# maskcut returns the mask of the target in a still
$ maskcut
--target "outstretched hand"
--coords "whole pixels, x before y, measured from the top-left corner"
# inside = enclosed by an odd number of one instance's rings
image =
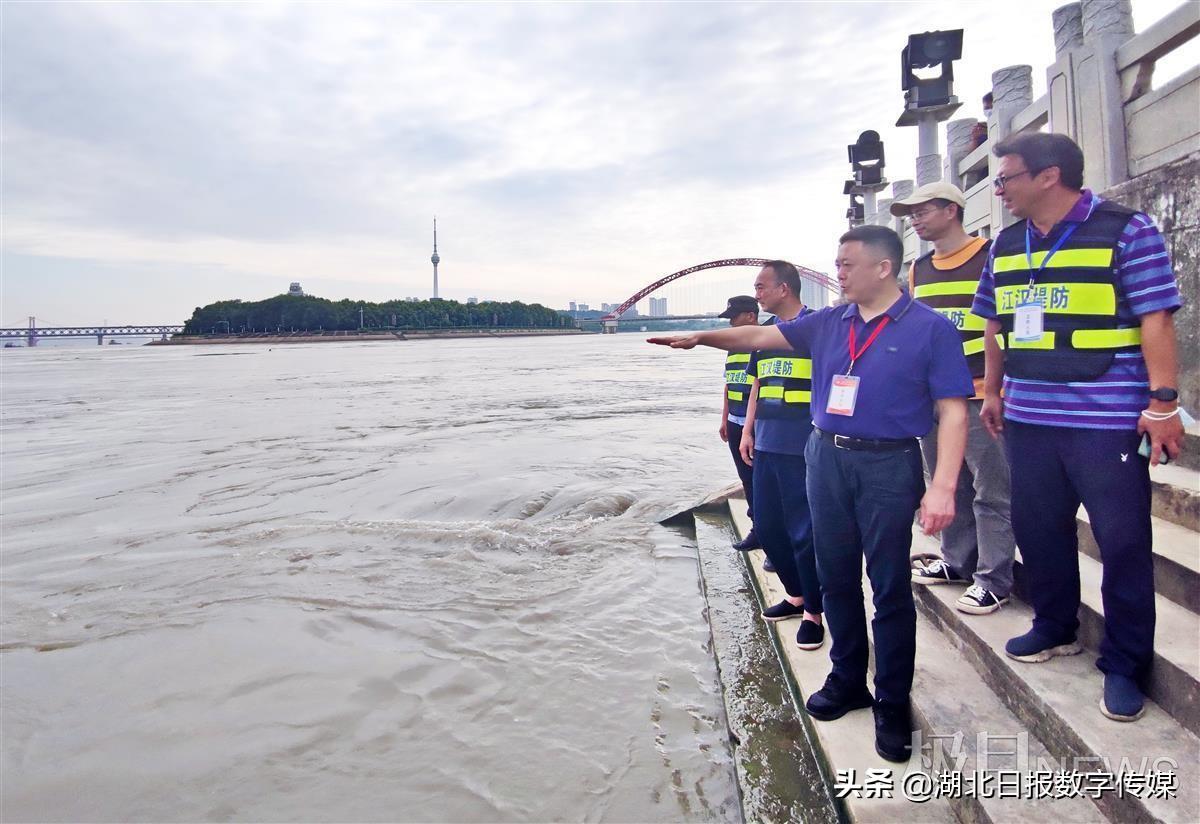
[[[648,338],[647,342],[653,344],[667,346],[678,349],[691,349],[698,345],[700,341],[698,335],[692,335],[678,336],[656,337]]]

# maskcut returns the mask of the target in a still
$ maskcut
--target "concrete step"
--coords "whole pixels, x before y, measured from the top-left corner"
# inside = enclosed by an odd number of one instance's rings
[[[1200,422],[1186,428],[1185,433],[1183,451],[1178,460],[1178,465],[1195,470],[1200,470]]]
[[[1130,793],[1104,793],[1095,802],[1111,821],[1200,822],[1200,739],[1155,702],[1148,702],[1146,714],[1135,724],[1108,720],[1099,712],[1103,677],[1094,667],[1095,655],[1088,651],[1076,656],[1054,658],[1045,664],[1030,664],[1009,659],[1003,651],[1006,640],[1027,631],[1032,621],[1032,610],[1016,598],[999,612],[984,616],[964,615],[953,606],[962,589],[951,585],[914,588],[919,610],[936,623],[999,698],[1059,759],[1078,759],[1089,759],[1078,766],[1079,771],[1117,772],[1123,757],[1129,760],[1131,773],[1173,769],[1178,780],[1175,798],[1142,798]],[[937,544],[918,534],[914,541],[914,552],[933,551]],[[1195,633],[1182,640],[1195,646]]]
[[[784,668],[792,680],[797,705],[813,739],[826,757],[830,776],[853,771],[854,781],[861,783],[871,774],[893,776],[884,786],[894,787],[891,797],[861,797],[853,793],[842,800],[847,817],[853,822],[886,824],[906,822],[959,822],[947,799],[939,798],[922,803],[907,800],[901,790],[902,776],[913,770],[919,771],[920,760],[915,758],[906,765],[896,765],[879,757],[875,751],[873,717],[870,712],[852,712],[833,722],[817,722],[802,711],[804,703],[810,695],[821,688],[829,672],[828,645],[817,651],[802,651],[795,646],[794,635],[799,622],[788,621],[776,626],[779,652]],[[745,553],[761,604],[775,604],[784,595],[778,579],[762,570],[763,551]],[[736,499],[731,499],[731,514],[739,535],[743,536],[749,531],[749,523]]]
[[[1160,595],[1155,598],[1156,618],[1154,664],[1147,688],[1148,694],[1167,712],[1194,734],[1200,733],[1200,616]],[[1079,558],[1081,590],[1080,625],[1080,641],[1091,650],[1098,650],[1104,631],[1104,615],[1100,589],[1103,571],[1101,563],[1081,553]],[[1027,580],[1019,552],[1014,570],[1015,594],[1027,603]]]
[[[954,635],[945,633],[920,611],[917,622],[917,655],[911,703],[922,743],[930,742],[928,754],[922,746],[922,765],[935,775],[943,771],[962,773],[964,783],[978,775],[1000,771],[1028,775],[1054,758],[1048,749],[979,677],[957,645],[961,643]],[[980,792],[947,799],[961,821],[966,822],[1073,822],[1097,822],[1105,817],[1087,797],[1037,798],[1035,793],[999,798]],[[869,585],[864,581],[868,612],[871,616]]]
[[[1158,593],[1193,612],[1200,613],[1200,535],[1177,524],[1153,516],[1154,556],[1155,589]],[[1100,552],[1091,528],[1088,513],[1081,507],[1077,517],[1078,528],[1079,550],[1097,561],[1101,560]]]
[[[918,737],[914,739],[914,759],[919,751],[923,769],[935,775],[944,771],[961,773],[965,783],[981,774],[1016,773],[1024,776],[1055,760],[1052,753],[982,680],[966,658],[959,639],[918,610],[916,631],[917,649],[911,704]],[[1051,794],[1017,793],[1003,797],[982,792],[957,794],[947,799],[962,822],[1044,822],[1051,818],[1064,822],[1093,822],[1105,819],[1095,804],[1082,795],[1054,798]],[[874,614],[869,578],[863,573],[864,604],[868,623]],[[871,638],[872,668],[874,673],[874,642]]]
[[[1200,533],[1200,471],[1176,464],[1168,464],[1151,468],[1150,473],[1153,491],[1152,496],[1152,515],[1181,526],[1196,533]]]

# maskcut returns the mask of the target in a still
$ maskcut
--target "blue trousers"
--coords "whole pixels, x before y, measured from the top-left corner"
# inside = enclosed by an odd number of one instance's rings
[[[740,452],[740,444],[744,426],[727,421],[727,443],[733,458],[737,473],[743,485],[747,506],[747,514],[753,520],[753,472],[752,467],[743,461]]]
[[[914,673],[916,614],[910,582],[910,555],[913,519],[925,489],[921,458],[915,439],[910,450],[885,452],[852,451],[838,448],[814,431],[806,446],[808,496],[813,517],[816,564],[824,597],[827,625],[832,638],[830,655],[834,673],[851,685],[867,683],[869,650],[862,585],[864,557],[874,605],[872,628],[875,644],[875,696],[880,702],[907,706]]]
[[[1012,523],[1027,575],[1028,595],[1035,614],[1033,629],[1054,639],[1074,639],[1079,625],[1080,585],[1076,519],[1080,503],[1085,507],[1101,554],[1103,573],[1101,592],[1105,617],[1105,632],[1097,665],[1102,671],[1144,680],[1152,664],[1155,621],[1149,462],[1137,453],[1141,437],[1135,430],[1075,429],[1004,422],[1012,477]]]
[[[805,610],[813,614],[820,614],[823,610],[822,592],[816,569],[813,544],[813,524],[806,492],[806,465],[804,456],[761,451],[755,450],[753,468],[754,497],[753,514],[756,533],[786,592],[793,597],[803,597]]]

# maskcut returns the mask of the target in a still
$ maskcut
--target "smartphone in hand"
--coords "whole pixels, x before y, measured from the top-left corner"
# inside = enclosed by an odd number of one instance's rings
[[[1148,459],[1151,457],[1152,451],[1151,441],[1148,433],[1143,435],[1138,451],[1138,454]],[[1160,451],[1159,465],[1163,465],[1170,462],[1170,457],[1165,448]]]
[[[1150,438],[1148,433],[1143,435],[1141,443],[1138,450],[1138,454],[1149,459],[1152,449]],[[1195,423],[1195,419],[1185,410],[1180,408],[1180,417],[1185,427],[1189,427]],[[1160,453],[1160,458],[1159,465],[1170,463],[1170,457],[1164,448]]]

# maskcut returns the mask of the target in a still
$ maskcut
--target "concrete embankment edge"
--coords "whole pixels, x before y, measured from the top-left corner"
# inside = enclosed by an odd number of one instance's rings
[[[722,504],[695,511],[694,524],[700,577],[729,734],[729,750],[735,769],[744,821],[769,822],[803,821],[807,824],[834,824],[846,817],[832,798],[829,777],[794,702],[793,689],[779,663],[779,652],[759,615],[759,606],[747,595],[754,586],[741,556],[729,547],[734,536],[727,509]]]

